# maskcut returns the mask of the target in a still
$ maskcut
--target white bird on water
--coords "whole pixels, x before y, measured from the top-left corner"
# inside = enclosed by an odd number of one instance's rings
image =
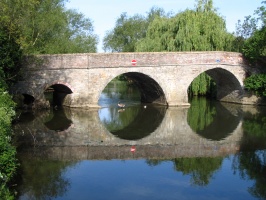
[[[119,102],[118,103],[118,107],[122,108],[126,107],[124,106],[126,105]]]

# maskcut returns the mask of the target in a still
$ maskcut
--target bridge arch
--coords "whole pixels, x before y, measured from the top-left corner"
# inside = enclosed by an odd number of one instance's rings
[[[102,89],[99,90],[100,93],[99,93],[98,97],[100,97],[100,94],[110,81],[111,81],[116,77],[120,75],[124,75],[128,80],[134,82],[134,83],[138,88],[140,92],[141,99],[139,100],[143,103],[153,103],[165,105],[167,104],[166,97],[164,92],[162,88],[156,80],[151,76],[143,72],[134,71],[130,71],[126,70],[128,71],[122,71],[118,74],[116,74],[108,78],[103,85]]]
[[[191,84],[196,77],[205,72],[208,75],[213,79],[216,84],[216,99],[220,101],[234,102],[238,102],[239,104],[239,101],[244,92],[243,86],[243,82],[241,77],[237,76],[237,73],[234,72],[234,70],[228,69],[218,65],[219,66],[213,66],[212,68],[208,67],[202,67],[202,70],[197,73],[193,73],[195,74],[190,76],[192,79],[187,82],[187,83]],[[189,88],[189,85],[186,87]]]
[[[55,82],[50,83],[52,84],[46,84],[44,87],[44,94],[46,101],[49,101],[50,105],[51,106],[55,106],[68,105],[67,101],[70,99],[69,95],[73,93],[73,91],[72,87],[68,84],[63,82],[57,81]]]
[[[239,99],[239,96],[243,94],[243,86],[242,88],[243,83],[231,72],[222,68],[214,68],[216,69],[211,69],[206,71],[207,74],[216,82],[217,90],[217,99],[221,101],[222,101],[227,98],[231,98]]]

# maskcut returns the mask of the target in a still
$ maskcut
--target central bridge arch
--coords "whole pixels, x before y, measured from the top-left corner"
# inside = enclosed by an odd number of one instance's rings
[[[107,77],[105,81],[102,81],[102,85],[100,85],[99,94],[97,95],[98,97],[99,98],[103,90],[107,85],[111,81],[118,76],[123,75],[129,80],[133,82],[138,88],[140,92],[141,100],[142,103],[154,103],[158,104],[167,105],[167,100],[166,102],[165,94],[159,83],[150,75],[144,74],[144,72],[130,71],[127,70],[125,73],[120,72],[116,73],[115,72],[111,73],[110,72],[110,77]]]

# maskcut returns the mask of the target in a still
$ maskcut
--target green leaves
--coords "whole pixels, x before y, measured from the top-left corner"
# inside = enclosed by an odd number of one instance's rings
[[[11,98],[11,96],[3,89],[2,89],[0,85],[0,198],[3,199],[13,199],[6,186],[6,182],[7,184],[13,177],[16,172],[17,166],[16,152],[15,148],[11,145],[11,136],[12,134],[11,121],[15,114],[14,107],[15,105]]]
[[[105,36],[103,41],[104,47],[103,47],[105,51],[118,52],[134,52],[135,50],[135,43],[140,39],[144,37],[145,37],[147,24],[148,23],[143,16],[137,15],[132,16],[134,17],[128,17],[126,13],[122,13],[120,17],[117,21],[116,23],[116,27],[112,30],[108,32]]]
[[[246,89],[250,91],[254,91],[256,95],[262,96],[266,96],[266,74],[254,74],[244,80],[244,84]]]
[[[201,0],[200,6],[194,10],[186,10],[180,13],[173,17],[156,18],[149,26],[147,32],[146,37],[137,43],[136,47],[137,51],[205,51],[209,51],[216,50],[214,51],[224,50],[231,51],[232,45],[234,38],[232,34],[227,33],[224,19],[218,15],[212,7],[212,1],[207,1],[208,5],[203,5]]]
[[[246,16],[244,21],[241,25],[241,21],[238,21],[236,35],[237,33],[238,38],[243,38],[244,42],[240,41],[242,47],[241,51],[243,52],[244,56],[248,58],[250,61],[255,62],[262,56],[266,56],[266,9],[264,5],[262,5],[262,6],[258,8],[255,11],[253,16]],[[262,4],[266,4],[266,1],[262,1]]]
[[[40,54],[75,53],[96,52],[96,47],[98,40],[97,36],[93,34],[93,28],[91,20],[75,10],[66,10],[64,6],[65,0],[22,0],[18,1],[14,0],[0,1],[0,19],[1,25],[6,28],[6,31],[9,37],[14,38],[14,40],[20,47],[23,51],[24,54]]]
[[[165,14],[163,10],[164,9],[154,7],[147,13],[147,17],[142,16],[137,14],[131,17],[128,16],[127,13],[122,13],[118,19],[117,19],[115,28],[107,32],[104,38],[103,43],[103,47],[105,51],[116,52],[135,52],[136,50],[136,45],[138,41],[146,37],[146,35],[147,29],[150,23],[158,17],[164,16]]]

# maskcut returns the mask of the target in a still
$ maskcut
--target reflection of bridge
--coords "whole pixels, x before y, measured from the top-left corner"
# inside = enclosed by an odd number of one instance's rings
[[[35,154],[39,149],[42,154],[46,152],[48,155],[52,155],[56,157],[61,156],[66,159],[109,159],[116,158],[123,159],[132,158],[132,154],[130,151],[130,146],[135,145],[137,149],[135,153],[135,157],[157,158],[170,157],[174,157],[217,156],[221,156],[238,151],[240,147],[240,143],[243,133],[239,116],[234,117],[239,120],[232,129],[230,133],[225,133],[226,137],[220,140],[213,141],[205,138],[195,133],[190,127],[187,122],[187,116],[188,108],[175,107],[167,109],[162,122],[156,130],[149,135],[139,140],[129,140],[121,139],[108,132],[99,119],[98,110],[76,110],[71,109],[66,112],[68,119],[72,121],[72,125],[65,130],[59,131],[50,130],[44,125],[47,117],[47,113],[43,113],[32,121],[22,122],[15,126],[17,140],[23,145],[34,145],[39,148],[35,148]],[[30,151],[33,152],[32,148]]]
[[[118,75],[124,74],[136,83],[140,90],[142,102],[157,103],[171,106],[180,105],[188,105],[187,89],[193,80],[200,74],[205,72],[213,78],[217,85],[217,99],[222,101],[242,103],[255,103],[245,96],[243,88],[243,80],[250,69],[244,60],[241,54],[230,52],[163,52],[161,53],[123,53],[101,54],[79,54],[57,55],[43,55],[36,57],[28,57],[23,68],[23,80],[16,85],[12,91],[15,94],[23,94],[25,98],[24,103],[42,106],[47,104],[43,92],[49,88],[53,91],[58,102],[71,107],[81,107],[85,106],[90,107],[98,106],[98,100],[102,91],[108,83]],[[131,62],[134,58],[137,62],[136,66],[132,66]]]

